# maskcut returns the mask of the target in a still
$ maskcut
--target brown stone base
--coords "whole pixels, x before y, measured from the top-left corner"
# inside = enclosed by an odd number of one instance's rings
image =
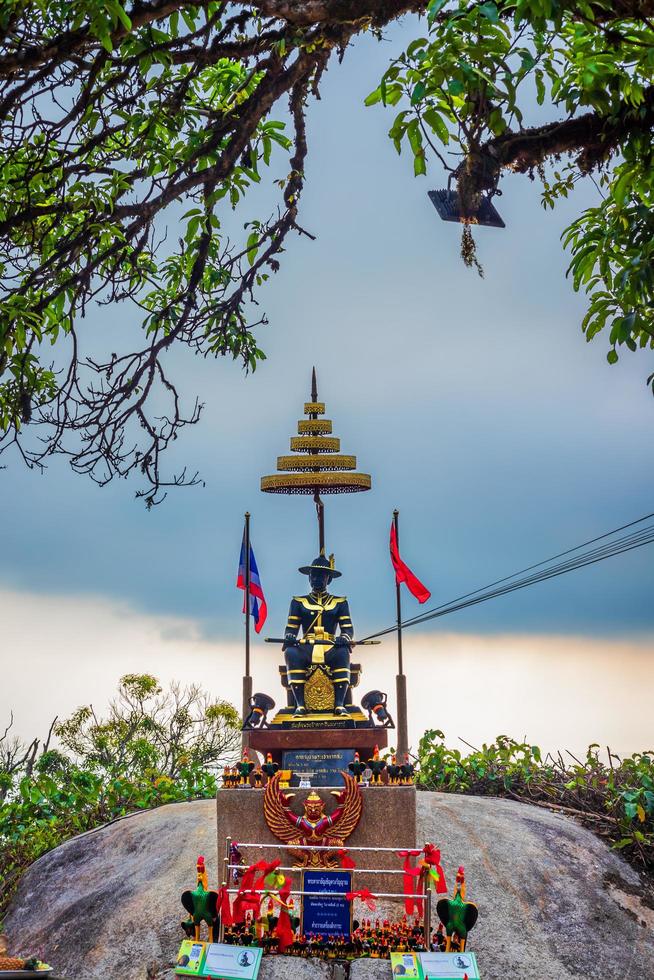
[[[398,849],[416,847],[416,789],[412,786],[362,787],[363,810],[360,822],[345,843],[346,846],[371,846]],[[263,814],[263,791],[251,788],[241,789],[219,790],[217,794],[217,831],[219,880],[225,880],[226,839],[230,837],[233,842],[280,844],[268,828]],[[374,894],[381,892],[402,892],[402,875],[398,873],[390,874],[368,874],[354,869],[354,890],[367,887]],[[394,852],[354,852],[350,854],[359,869],[400,870],[402,862]],[[294,863],[287,851],[279,847],[274,849],[249,847],[241,850],[247,865],[264,858],[269,861],[280,858],[284,867]],[[303,803],[311,789],[294,789],[293,810],[298,814],[303,813]],[[315,790],[326,803],[326,811],[331,812],[336,805],[330,791],[319,787]],[[294,887],[299,887],[299,871],[292,876]]]

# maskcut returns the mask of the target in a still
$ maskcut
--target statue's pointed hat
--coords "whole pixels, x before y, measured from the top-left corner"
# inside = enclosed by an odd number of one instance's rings
[[[334,560],[332,555],[329,559],[324,555],[320,555],[313,561],[311,565],[303,566],[298,569],[302,574],[309,575],[311,570],[315,569],[328,571],[332,578],[340,577],[342,573],[334,568]]]

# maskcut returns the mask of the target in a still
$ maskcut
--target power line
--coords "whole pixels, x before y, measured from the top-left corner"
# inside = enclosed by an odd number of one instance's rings
[[[486,586],[475,590],[402,622],[402,628],[420,624],[500,596],[529,586],[643,546],[654,542],[654,524],[644,527],[611,541],[605,540],[654,517],[654,512],[628,523],[542,561],[531,565],[511,575],[498,579]],[[370,635],[364,639],[376,638],[397,631],[397,624]],[[557,564],[551,563],[577,552],[582,553]],[[607,542],[594,548],[588,547],[601,541]],[[538,568],[542,570],[531,575],[524,574]]]
[[[614,535],[654,517],[654,512],[629,523],[598,536],[572,548],[568,549],[540,562],[528,566],[510,575],[494,581],[483,587],[458,597],[431,610],[427,610],[408,620],[407,625],[411,624],[414,620],[420,620],[424,616],[434,611],[442,609],[452,604],[476,595],[481,592],[485,592],[491,588],[541,566],[545,565],[606,538]]]
[[[471,598],[462,597],[461,600],[455,600],[413,618],[402,625],[416,625],[504,594],[523,588],[584,566],[644,545],[654,542],[654,525],[635,534],[626,536],[608,545],[589,551],[563,563],[544,569],[540,572],[506,585],[500,589],[485,591],[480,589],[468,594]],[[392,626],[374,636],[384,635],[394,631],[396,627]],[[509,575],[508,579],[515,578]]]

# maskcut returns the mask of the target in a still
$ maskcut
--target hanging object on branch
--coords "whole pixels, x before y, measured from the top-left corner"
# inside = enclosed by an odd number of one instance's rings
[[[505,223],[492,203],[491,196],[482,196],[477,206],[469,212],[462,208],[458,192],[450,189],[428,191],[428,195],[441,219],[445,221],[499,228],[506,228]]]

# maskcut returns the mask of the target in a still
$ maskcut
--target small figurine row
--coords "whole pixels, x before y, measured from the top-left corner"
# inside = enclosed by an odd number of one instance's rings
[[[347,765],[357,783],[361,783],[367,769],[371,772],[370,785],[381,785],[386,782],[383,778],[384,770],[386,771],[388,785],[412,785],[415,780],[415,766],[410,762],[408,753],[406,753],[402,764],[398,764],[397,755],[393,754],[390,762],[380,757],[379,748],[375,746],[372,758],[368,759],[367,763],[361,761],[359,751],[355,752],[354,760]]]
[[[370,785],[413,785],[415,781],[415,766],[410,762],[408,752],[404,757],[404,763],[398,763],[397,754],[392,754],[390,762],[382,758],[376,745],[372,757],[365,762],[361,760],[359,752],[355,752],[354,760],[348,764],[348,768],[359,785],[363,781],[365,772],[370,771]],[[262,788],[279,771],[279,764],[273,761],[271,753],[267,753],[265,763],[258,766],[250,760],[247,747],[245,747],[241,761],[232,766],[225,766],[222,775],[222,788],[229,789],[251,786]]]
[[[411,924],[405,913],[399,922],[392,922],[386,919],[381,922],[377,918],[373,924],[370,919],[363,920],[362,924],[354,923],[355,928],[351,938],[357,951],[355,955],[374,958],[388,958],[391,951],[409,952],[422,952],[426,950],[424,938],[424,925],[417,916]]]
[[[232,767],[227,766],[222,770],[222,789],[230,789],[252,785],[256,788],[263,788],[266,782],[273,777],[279,768],[278,764],[273,762],[271,752],[267,753],[265,763],[257,766],[250,760],[247,747],[245,747],[241,761]]]
[[[350,937],[319,934],[320,933],[296,934],[294,941],[284,949],[284,954],[310,958],[349,959],[362,957],[379,958],[389,958],[391,950],[421,952],[426,950],[423,926],[417,917],[413,923],[409,923],[405,914],[402,921],[393,923],[386,919],[381,925],[378,919],[373,926],[370,919],[353,923],[353,931]],[[247,914],[244,922],[230,926],[225,931],[223,942],[230,945],[261,946],[266,953],[276,953],[278,941],[274,931],[277,920],[271,908],[267,915],[255,920],[251,914]],[[300,922],[299,917],[292,916],[291,920],[293,931],[297,931]]]

